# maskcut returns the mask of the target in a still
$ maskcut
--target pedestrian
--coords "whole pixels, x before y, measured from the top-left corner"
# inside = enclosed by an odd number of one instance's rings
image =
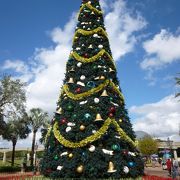
[[[179,176],[179,165],[177,160],[173,160],[172,167],[172,178],[175,179],[177,179],[175,178]]]
[[[166,162],[168,173],[169,171],[169,176],[171,176],[172,163],[170,159],[169,158]]]

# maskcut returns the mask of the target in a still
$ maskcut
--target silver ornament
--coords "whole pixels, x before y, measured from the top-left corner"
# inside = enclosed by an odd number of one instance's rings
[[[80,62],[76,65],[79,67],[83,66],[82,65],[82,63]]]
[[[86,78],[83,74],[80,78],[81,80],[85,80]]]
[[[127,174],[129,172],[129,168],[126,166],[124,166],[123,171]]]
[[[100,99],[99,101],[99,98],[94,98],[94,101],[96,104],[99,103]]]
[[[103,47],[104,46],[100,44],[98,47],[98,48],[102,49]]]
[[[89,149],[90,152],[94,152],[95,150],[95,146],[93,145],[91,145]]]

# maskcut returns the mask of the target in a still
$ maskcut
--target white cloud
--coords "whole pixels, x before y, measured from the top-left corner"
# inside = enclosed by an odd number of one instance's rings
[[[137,32],[141,30],[145,27],[147,23],[143,17],[139,14],[131,11],[131,9],[128,9],[124,0],[117,0],[113,2],[112,1],[104,0],[103,3],[103,7],[105,7],[105,11],[108,13],[105,15],[105,23],[109,37],[110,41],[110,45],[113,53],[114,60],[118,61],[120,57],[134,50],[134,47],[137,42],[138,38],[134,34],[134,32]]]
[[[178,133],[178,126],[180,122],[180,107],[178,99],[173,96],[175,95],[170,95],[155,103],[147,104],[140,106],[134,106],[130,108],[130,113],[134,114],[138,117],[134,120],[134,128],[137,132],[137,130],[141,130],[149,133],[158,137],[167,136]]]
[[[180,60],[180,34],[178,35],[176,35],[172,33],[165,29],[162,29],[159,34],[156,34],[152,39],[148,40],[143,43],[143,47],[145,50],[147,54],[146,58],[140,64],[142,69],[155,69],[163,67],[165,65],[170,64],[176,61]]]

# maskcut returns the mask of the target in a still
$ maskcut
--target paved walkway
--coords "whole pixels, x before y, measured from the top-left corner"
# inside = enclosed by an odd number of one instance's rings
[[[162,177],[169,178],[171,177],[167,174],[169,174],[167,170],[162,170],[162,167],[156,167],[154,168],[150,167],[146,167],[145,170],[145,174],[148,175],[152,175]],[[178,180],[180,180],[180,177],[177,177],[179,178],[175,178]]]

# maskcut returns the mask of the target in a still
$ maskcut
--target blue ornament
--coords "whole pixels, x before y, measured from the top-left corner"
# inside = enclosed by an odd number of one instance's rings
[[[134,162],[128,162],[129,167],[133,167],[134,166]]]
[[[91,119],[91,115],[88,113],[87,112],[84,116],[86,120],[87,118],[87,120]]]
[[[94,83],[96,82],[90,81],[87,83],[87,86],[90,88],[94,88],[96,84]]]

